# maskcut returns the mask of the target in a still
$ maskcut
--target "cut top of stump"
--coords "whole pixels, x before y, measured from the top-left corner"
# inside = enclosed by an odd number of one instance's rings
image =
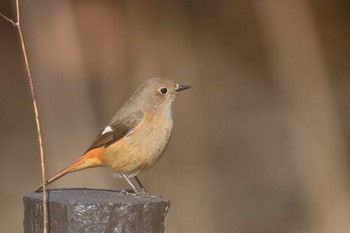
[[[157,196],[139,196],[111,190],[83,189],[57,189],[55,190],[47,190],[47,194],[49,218],[48,226],[50,229],[49,233],[62,232],[134,232],[164,232],[164,219],[169,207],[169,201]],[[24,233],[39,233],[43,232],[42,198],[43,198],[42,192],[34,192],[32,193],[26,193],[23,198],[24,204]]]

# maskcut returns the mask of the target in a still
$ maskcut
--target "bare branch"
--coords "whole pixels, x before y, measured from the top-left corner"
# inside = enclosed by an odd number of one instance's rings
[[[0,16],[4,18],[5,20],[9,22],[14,26],[18,26],[18,22],[16,22],[13,20],[4,15],[5,14],[0,13]]]
[[[16,14],[17,22],[5,16],[4,14],[0,13],[0,16],[9,22],[14,26],[17,27],[18,33],[20,38],[21,46],[25,63],[26,71],[29,82],[31,93],[32,98],[36,124],[38,139],[40,155],[41,163],[42,176],[43,196],[43,233],[47,233],[47,200],[46,183],[45,166],[44,157],[43,146],[39,116],[36,99],[33,82],[30,68],[27,53],[25,44],[21,27],[20,16],[20,11],[19,0],[16,0]]]

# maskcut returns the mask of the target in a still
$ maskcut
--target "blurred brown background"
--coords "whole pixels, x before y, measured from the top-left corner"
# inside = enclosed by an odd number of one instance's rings
[[[349,105],[350,91],[350,2],[346,0],[266,0],[138,1],[103,0],[99,1],[67,1],[22,0],[22,24],[37,95],[42,126],[47,173],[49,177],[76,159],[87,148],[99,131],[107,124],[114,113],[141,82],[155,76],[165,76],[180,83],[192,85],[192,89],[179,95],[174,110],[175,126],[173,136],[165,155],[156,167],[139,176],[152,193],[162,195],[171,201],[171,208],[166,220],[166,233],[194,232],[283,233],[348,233],[350,229],[349,161],[350,111]],[[22,232],[22,195],[35,189],[41,181],[40,163],[34,117],[28,84],[16,29],[4,20],[0,19],[0,146],[1,150],[0,177],[1,192],[0,232]],[[124,180],[113,179],[107,169],[92,169],[65,176],[50,187],[83,187],[117,189],[129,188]],[[1,0],[0,12],[14,18],[14,1]]]

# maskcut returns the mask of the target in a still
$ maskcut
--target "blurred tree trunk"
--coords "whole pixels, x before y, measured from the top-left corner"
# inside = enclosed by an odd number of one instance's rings
[[[347,233],[350,228],[350,211],[347,163],[343,135],[335,107],[334,97],[330,86],[328,72],[318,36],[318,32],[313,21],[313,15],[307,3],[301,0],[287,1],[267,0],[269,1],[255,1],[256,10],[270,59],[274,79],[285,102],[285,119],[294,143],[294,158],[296,163],[298,178],[305,196],[307,205],[306,228],[301,232],[315,233],[328,232]]]

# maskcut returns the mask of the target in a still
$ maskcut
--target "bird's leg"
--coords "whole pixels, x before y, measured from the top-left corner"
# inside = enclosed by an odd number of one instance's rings
[[[137,176],[134,176],[135,179],[140,187],[141,187],[142,191],[146,194],[148,194],[147,190],[145,188],[142,184],[140,180],[139,180]]]
[[[121,173],[124,178],[125,178],[128,183],[133,189],[135,193],[135,194],[140,195],[140,193],[139,192],[133,184],[129,179],[124,173]]]

